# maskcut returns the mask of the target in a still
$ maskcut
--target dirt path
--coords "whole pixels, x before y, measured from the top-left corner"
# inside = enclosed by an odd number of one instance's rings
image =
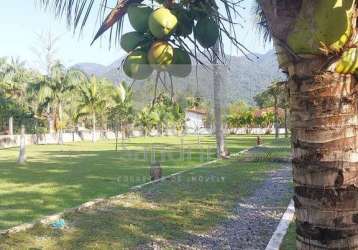
[[[239,201],[236,208],[233,216],[206,235],[194,236],[179,247],[179,249],[243,249],[248,250],[261,249],[265,249],[282,216],[285,211],[291,195],[291,168],[290,164],[286,164],[279,169],[268,174],[268,178],[264,181],[263,185],[257,189],[251,197]]]

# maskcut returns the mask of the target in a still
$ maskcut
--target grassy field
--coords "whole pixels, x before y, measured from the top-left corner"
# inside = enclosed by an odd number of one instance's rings
[[[270,138],[265,138],[266,144],[271,146],[269,157],[267,153],[259,155],[249,156],[247,160],[241,158],[218,162],[186,173],[178,177],[158,184],[147,186],[141,190],[129,192],[122,198],[88,211],[80,213],[66,214],[65,219],[68,226],[63,230],[57,230],[42,226],[38,226],[31,230],[8,237],[0,238],[0,249],[26,248],[41,249],[128,249],[139,248],[151,242],[156,242],[166,249],[172,249],[172,241],[179,242],[206,231],[232,214],[232,210],[238,199],[249,196],[265,178],[268,171],[278,168],[281,164],[271,160],[277,157],[288,156],[289,148],[287,140],[280,140],[275,142]],[[101,166],[103,170],[90,174],[86,172],[90,167],[97,168],[93,157],[92,160],[86,160],[87,166],[71,165],[71,172],[78,168],[85,168],[83,176],[103,176],[99,178],[90,178],[91,183],[87,184],[78,183],[80,189],[75,189],[69,194],[62,190],[61,195],[56,192],[47,191],[49,197],[60,200],[65,198],[68,202],[79,201],[80,194],[86,194],[86,201],[90,198],[89,192],[94,192],[93,197],[118,193],[119,189],[112,190],[113,184],[107,186],[100,181],[111,172],[114,177],[119,175],[114,169],[110,171],[105,167],[108,163]],[[233,152],[254,144],[254,138],[248,137],[232,137],[227,140]],[[166,164],[167,173],[191,167],[199,160],[178,166],[175,162]],[[124,169],[123,174],[132,168],[133,174],[146,172],[145,167],[138,167],[136,163]],[[71,185],[71,178],[69,173],[67,177],[61,179],[63,185]],[[112,168],[119,170],[122,166],[112,163]],[[170,145],[170,138],[156,139],[157,140],[166,140]],[[136,139],[141,144],[143,139]],[[97,152],[87,153],[102,155]],[[122,191],[127,190],[128,184],[126,188],[122,187]],[[95,190],[99,188],[105,188],[105,190]],[[207,138],[208,143],[213,139]],[[23,201],[24,207],[28,202]]]
[[[18,148],[0,150],[0,230],[22,223],[31,221],[40,217],[61,211],[66,208],[73,207],[92,199],[116,195],[128,191],[130,187],[148,181],[148,168],[155,152],[155,159],[161,161],[166,175],[193,167],[201,163],[215,158],[215,141],[213,137],[201,137],[201,146],[197,145],[197,137],[163,137],[159,138],[135,138],[125,141],[125,145],[120,145],[118,153],[115,149],[114,141],[101,141],[94,144],[89,142],[63,145],[35,145],[27,147],[28,164],[21,166],[15,164],[18,152]],[[255,145],[256,137],[242,136],[233,136],[226,139],[227,145],[231,152],[237,152],[248,147]],[[184,157],[180,155],[183,139]],[[272,142],[272,137],[268,137],[264,140],[268,143]]]
[[[295,226],[296,226],[294,222],[292,223],[291,223],[280,248],[280,250],[292,250],[296,249],[296,237]]]

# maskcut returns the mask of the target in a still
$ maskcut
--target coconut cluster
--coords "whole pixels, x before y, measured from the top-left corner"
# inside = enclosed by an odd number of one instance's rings
[[[127,11],[129,21],[134,30],[128,33],[122,35],[120,45],[128,54],[123,63],[123,70],[128,77],[137,80],[142,80],[147,78],[155,71],[167,71],[172,75],[178,77],[187,77],[191,72],[191,57],[187,50],[182,47],[174,46],[173,43],[177,38],[184,39],[194,33],[195,40],[204,48],[209,48],[213,46],[219,38],[219,27],[213,19],[205,15],[196,15],[179,5],[173,5],[170,9],[162,6],[154,10],[149,6],[142,4],[131,4]]]

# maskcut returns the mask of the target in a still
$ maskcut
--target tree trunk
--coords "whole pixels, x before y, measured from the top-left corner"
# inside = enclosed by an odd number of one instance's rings
[[[275,138],[278,139],[279,137],[279,129],[278,112],[278,96],[276,95],[274,95],[274,108],[275,122],[274,127],[275,125]]]
[[[115,138],[116,139],[115,144],[115,150],[118,151],[118,140],[119,126],[117,121],[116,125]]]
[[[221,81],[222,81],[218,64],[218,60],[217,56],[219,52],[218,44],[216,44],[214,48],[215,53],[213,61],[213,80],[214,100],[214,104],[215,124],[216,144],[217,151],[217,158],[221,158],[226,155],[225,154],[225,148],[224,137],[222,121],[221,98],[222,93],[221,90]]]
[[[47,117],[48,125],[48,131],[50,134],[54,133],[54,124],[53,115],[51,111],[51,109],[49,105],[47,105],[47,111],[48,119]]]
[[[60,103],[58,108],[59,120],[59,134],[58,143],[59,145],[63,145],[64,144],[63,137],[63,125],[62,123],[63,119],[63,115],[62,104]]]
[[[13,135],[14,134],[13,125],[13,117],[12,115],[9,119],[9,135]]]
[[[288,112],[287,107],[285,107],[284,112],[284,116],[285,132],[285,138],[288,138]]]
[[[289,73],[290,112],[293,153],[293,168],[297,233],[297,249],[301,250],[344,249],[358,249],[358,99],[358,85],[353,71],[342,74],[337,73],[336,61],[342,57],[341,49],[346,50],[350,47],[355,47],[356,29],[356,14],[349,18],[347,9],[352,2],[352,10],[356,11],[355,1],[317,1],[299,1],[284,0],[280,1],[260,1],[270,28],[274,38],[279,44],[286,60],[279,60],[281,68]],[[335,46],[342,45],[336,52],[332,44],[313,40],[320,36],[333,40]],[[324,48],[323,44],[332,47],[326,48],[327,55],[317,48]],[[337,37],[327,36],[327,31],[334,32]],[[346,35],[347,25],[352,34]],[[347,63],[357,62],[356,57]],[[300,42],[299,39],[301,33],[305,34]],[[333,20],[334,24],[329,24],[328,19]],[[335,38],[342,39],[336,44]],[[319,13],[321,19],[316,18]],[[303,50],[308,51],[305,55]]]
[[[356,79],[351,75],[344,76],[334,73],[325,73],[315,76],[313,82],[300,80],[290,81],[290,89],[292,108],[291,120],[292,124],[292,139],[294,151],[293,160],[295,191],[295,202],[297,222],[297,249],[358,249],[358,171],[357,158],[358,152],[357,89],[358,85]]]
[[[19,155],[17,162],[19,164],[25,164],[26,160],[26,140],[25,127],[26,126],[22,125],[21,126],[20,142]]]
[[[92,142],[95,143],[96,141],[96,115],[94,112],[92,115]]]

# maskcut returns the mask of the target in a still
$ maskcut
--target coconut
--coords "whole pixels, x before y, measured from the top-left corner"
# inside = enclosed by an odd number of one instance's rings
[[[130,53],[125,60],[123,64],[123,70],[127,76],[133,79],[138,80],[142,80],[148,78],[152,73],[153,69],[149,66],[147,58],[147,53],[144,51],[137,50]]]
[[[129,53],[130,52],[137,48],[138,46],[143,45],[148,41],[148,39],[144,34],[137,32],[130,32],[123,35],[122,35],[120,43],[121,47],[127,52]]]
[[[162,7],[161,7],[152,12],[152,13],[149,18],[149,23],[148,21],[150,31],[156,38],[161,39],[162,39],[168,36],[173,33],[178,23],[177,17],[174,15],[172,13],[169,9]]]
[[[153,9],[146,5],[140,4],[133,4],[128,7],[128,8],[127,12],[130,23],[135,30],[139,32],[144,33],[148,31],[148,23],[149,17],[153,11]]]
[[[214,46],[217,41],[219,37],[219,27],[217,23],[212,19],[208,17],[198,20],[198,21],[194,29],[194,33],[195,39],[199,42],[202,47],[207,48]]]
[[[186,37],[190,35],[192,33],[194,24],[194,20],[190,17],[190,13],[187,11],[183,9],[178,7],[174,12],[178,19],[178,27],[177,25],[176,33],[177,35]]]
[[[152,67],[158,70],[166,70],[168,65],[170,65],[173,61],[173,57],[174,51],[172,46],[168,43],[164,41],[158,41],[153,43],[148,53],[148,60]]]
[[[169,72],[174,76],[183,78],[187,76],[191,73],[191,60],[190,56],[185,50],[178,48],[174,48],[174,53],[172,65],[170,65]]]
[[[296,22],[288,35],[287,42],[290,48],[297,54],[321,54],[322,52],[321,47],[334,51],[340,51],[349,40],[353,32],[352,26],[351,24],[352,16],[356,8],[355,1],[351,0],[338,1],[334,0],[303,0],[301,9]]]
[[[356,48],[352,48],[344,52],[339,60],[336,65],[335,71],[338,73],[343,74],[352,74],[357,73],[358,69],[358,49]]]

